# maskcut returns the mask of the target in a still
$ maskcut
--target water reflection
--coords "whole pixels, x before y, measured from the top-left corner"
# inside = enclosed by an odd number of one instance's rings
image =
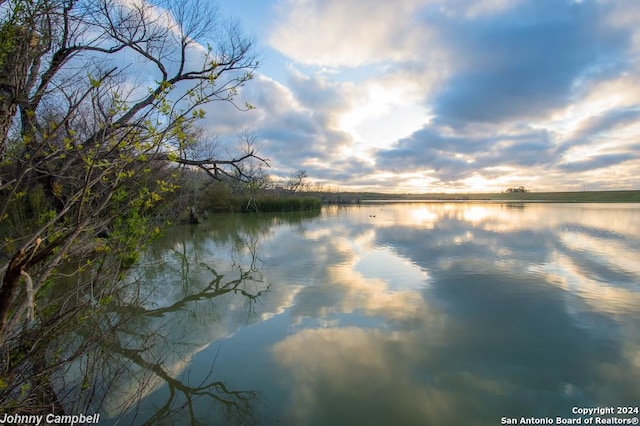
[[[140,269],[138,277],[148,283],[143,316],[148,320],[170,314],[178,320],[166,333],[183,361],[175,370],[200,377],[211,371],[208,361],[215,359],[214,373],[236,388],[253,389],[263,400],[254,419],[261,424],[499,424],[500,417],[571,416],[571,407],[635,404],[640,400],[640,221],[640,206],[628,205],[420,203],[367,205],[345,208],[326,208],[319,217],[279,216],[219,216],[211,224],[166,236],[145,259],[158,264]],[[240,278],[242,287],[220,295],[211,283],[219,278],[221,283]],[[252,271],[247,277],[233,275],[233,271]],[[205,404],[196,409],[205,414],[211,409]]]
[[[638,363],[639,254],[638,207],[577,206],[465,204],[429,204],[421,205],[383,205],[356,210],[340,217],[340,232],[323,243],[323,252],[339,238],[353,245],[339,264],[328,268],[323,283],[300,291],[292,316],[303,310],[312,317],[337,317],[329,330],[305,328],[274,346],[275,360],[291,375],[289,383],[293,388],[289,414],[295,424],[349,423],[356,418],[375,424],[470,424],[495,424],[501,416],[564,415],[576,404],[634,403],[640,395],[636,384],[640,371]],[[570,251],[566,242],[566,229],[589,236],[579,251]],[[410,265],[404,277],[385,276],[380,265],[392,265],[395,261]],[[383,257],[367,268],[364,259],[382,248],[390,248]],[[412,283],[418,269],[424,278],[421,291]],[[316,297],[325,291],[336,299]],[[307,307],[320,304],[324,307],[310,311]],[[385,389],[384,396],[376,394],[376,389]],[[341,394],[350,403],[339,403]],[[399,281],[401,289],[390,292]]]
[[[205,366],[192,375],[189,367],[195,357],[212,342],[232,336],[238,328],[259,322],[264,318],[255,311],[255,304],[271,290],[261,273],[258,243],[280,219],[264,216],[238,227],[233,216],[220,216],[216,225],[221,232],[213,232],[210,226],[181,226],[173,228],[146,253],[140,263],[130,274],[124,284],[126,291],[110,304],[110,316],[125,319],[105,341],[103,349],[114,357],[114,364],[126,368],[127,372],[110,381],[102,410],[113,421],[153,424],[160,422],[201,422],[225,424],[232,423],[252,424],[256,422],[255,409],[258,394],[251,390],[239,390],[218,379],[217,354],[208,359]],[[299,225],[305,216],[289,217],[288,224]],[[202,406],[208,407],[203,414]]]

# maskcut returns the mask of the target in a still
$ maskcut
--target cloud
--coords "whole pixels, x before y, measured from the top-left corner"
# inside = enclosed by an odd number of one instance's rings
[[[353,101],[350,95],[351,87],[344,87],[352,85],[332,81],[322,76],[312,77],[292,68],[287,86],[292,92],[300,103],[306,107],[317,110],[331,110],[334,112],[343,111],[347,109]]]
[[[381,190],[441,190],[498,189],[507,184],[533,184],[541,190],[590,182],[600,187],[623,185],[627,189],[638,185],[628,176],[640,173],[638,142],[640,101],[637,76],[640,69],[640,6],[625,1],[523,0],[405,0],[397,1],[279,0],[265,25],[268,47],[283,67],[277,77],[263,75],[245,88],[248,100],[259,108],[244,120],[259,131],[265,153],[274,160],[272,173],[281,177],[301,167],[317,180],[349,188]],[[236,117],[220,124],[229,131],[240,124]]]
[[[210,129],[230,135],[239,128],[248,128],[256,131],[260,154],[272,160],[273,169],[272,174],[279,176],[286,176],[295,170],[304,169],[316,179],[322,179],[325,174],[334,175],[345,172],[340,168],[339,160],[344,157],[341,151],[352,143],[351,136],[339,127],[337,115],[339,111],[346,109],[350,101],[347,97],[341,94],[342,88],[321,78],[310,77],[293,70],[290,74],[291,85],[286,85],[259,73],[255,80],[243,90],[241,97],[250,101],[257,109],[244,113],[235,112],[227,105],[211,113]],[[359,163],[354,161],[342,165]]]
[[[375,164],[381,169],[393,172],[408,171],[424,171],[431,172],[444,182],[468,178],[498,165],[512,168],[541,166],[553,161],[554,147],[551,135],[544,130],[518,129],[510,133],[480,136],[456,131],[448,127],[427,126],[407,138],[401,139],[395,148],[378,151]]]
[[[447,8],[422,15],[424,23],[438,28],[440,50],[445,52],[447,71],[440,74],[441,88],[428,92],[424,102],[434,115],[422,128],[401,139],[388,149],[380,149],[375,153],[376,168],[393,173],[415,172],[447,188],[463,188],[472,181],[516,181],[556,189],[559,182],[571,182],[570,173],[580,173],[574,181],[591,180],[582,173],[616,167],[609,172],[621,175],[638,170],[637,121],[640,101],[631,71],[637,67],[626,55],[632,31],[627,27],[614,27],[606,20],[611,7],[596,3],[520,2],[508,8],[498,7],[482,14],[456,13]],[[592,176],[593,182],[603,185],[605,175],[600,172],[600,177]],[[632,185],[628,178],[623,185]],[[548,13],[552,5],[555,13]]]
[[[640,128],[637,121],[640,116],[640,111],[634,108],[613,108],[600,114],[587,117],[579,121],[568,137],[559,143],[556,152],[559,159],[558,169],[567,172],[582,172],[608,168],[624,164],[637,167],[640,163],[638,156],[640,145],[634,136]]]
[[[277,9],[279,16],[277,24],[273,29],[269,42],[277,50],[300,63],[315,65],[338,67],[354,67],[367,64],[394,61],[404,57],[413,37],[412,14],[422,2],[415,0],[401,0],[393,2],[360,0],[349,1],[331,0],[317,0],[300,2],[291,0],[283,0],[278,3]]]
[[[582,122],[579,127],[572,136],[572,140],[577,142],[587,140],[595,136],[621,128],[636,124],[640,118],[640,109],[636,108],[614,108],[601,114],[590,117]]]
[[[608,12],[606,6],[593,2],[536,1],[524,3],[504,13],[473,19],[458,17],[438,20],[436,24],[441,32],[441,42],[446,46],[454,66],[451,77],[443,90],[435,99],[437,113],[442,116],[463,121],[504,122],[515,119],[529,119],[543,117],[570,102],[575,81],[585,76],[612,73],[612,67],[628,45],[628,33],[602,24],[602,16]]]
[[[632,160],[637,160],[637,155],[630,153],[618,153],[614,154],[604,154],[595,156],[591,158],[568,162],[561,164],[559,169],[567,171],[586,171],[605,168]]]

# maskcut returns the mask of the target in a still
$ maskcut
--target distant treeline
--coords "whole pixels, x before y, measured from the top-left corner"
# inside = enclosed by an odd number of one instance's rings
[[[513,192],[491,193],[450,193],[396,194],[367,192],[315,193],[324,203],[357,203],[371,201],[401,201],[405,200],[444,201],[520,201],[543,202],[565,202],[569,203],[580,202],[602,202],[633,203],[640,202],[640,190],[619,190],[614,191],[546,192]]]

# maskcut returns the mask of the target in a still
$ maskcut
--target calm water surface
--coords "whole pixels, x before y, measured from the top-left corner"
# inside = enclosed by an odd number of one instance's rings
[[[130,345],[145,348],[134,355],[124,352],[131,360],[130,376],[109,395],[103,417],[115,419],[136,395],[145,397],[140,406],[127,412],[122,422],[183,424],[194,419],[206,424],[323,425],[499,425],[502,417],[574,417],[571,407],[640,406],[640,204],[605,204],[398,203],[326,208],[316,214],[212,216],[206,224],[174,227],[148,251],[131,275],[132,293],[140,302],[139,315],[126,335]]]

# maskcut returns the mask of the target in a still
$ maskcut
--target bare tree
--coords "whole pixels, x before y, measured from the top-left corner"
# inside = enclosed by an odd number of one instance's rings
[[[157,4],[142,0],[2,0],[0,8],[5,14],[0,23],[0,239],[4,245],[0,255],[0,384],[20,377],[24,386],[43,404],[56,403],[47,399],[48,369],[57,362],[49,356],[57,331],[91,313],[99,301],[112,296],[122,268],[135,260],[138,246],[155,232],[149,221],[160,202],[176,189],[172,179],[176,164],[199,167],[216,179],[226,175],[244,179],[241,164],[250,159],[267,164],[249,144],[244,151],[230,158],[189,158],[187,147],[193,143],[193,126],[205,116],[204,105],[219,102],[230,104],[242,111],[253,108],[248,104],[236,104],[239,89],[250,80],[258,64],[251,52],[252,41],[235,25],[224,22],[206,0],[170,0]],[[73,275],[90,269],[94,274],[75,288],[60,288],[55,281],[59,274]],[[108,240],[96,237],[106,227],[111,230]],[[140,69],[147,79],[137,78]]]
[[[308,176],[305,170],[298,170],[288,179],[287,183],[286,188],[292,192],[297,192],[302,190],[305,186],[305,180]]]

